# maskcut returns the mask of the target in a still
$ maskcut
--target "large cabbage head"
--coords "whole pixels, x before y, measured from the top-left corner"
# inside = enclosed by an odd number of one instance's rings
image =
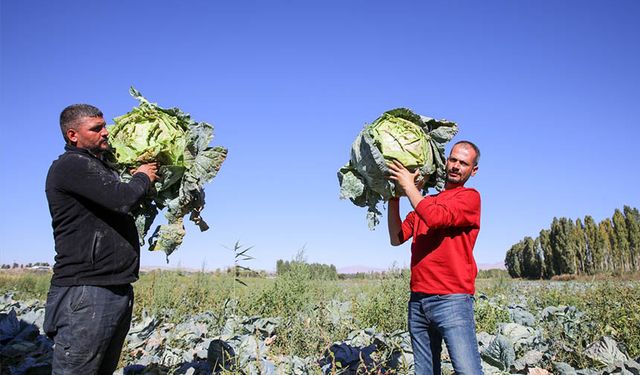
[[[114,119],[115,125],[109,129],[110,133],[109,139],[118,163],[129,165],[133,167],[150,162],[155,161],[163,165],[184,166],[184,152],[187,141],[186,136],[186,129],[178,123],[177,118],[150,106],[141,105],[130,112]]]
[[[430,147],[426,133],[421,127],[410,121],[404,118],[395,116],[387,112],[380,117],[368,127],[372,139],[386,161],[399,160],[408,170],[414,170],[421,167],[427,162],[428,154]]]
[[[200,214],[204,207],[204,185],[216,176],[227,155],[227,150],[223,147],[210,147],[209,143],[213,138],[213,126],[205,122],[197,122],[178,108],[164,108],[150,102],[132,87],[129,91],[134,98],[139,100],[139,105],[124,115],[114,119],[115,125],[108,128],[111,151],[106,157],[125,182],[131,178],[131,170],[142,164],[156,161],[159,165],[158,178],[154,183],[154,189],[131,212],[135,219],[141,243],[142,244],[159,210],[165,210],[167,224],[158,226],[149,240],[149,250],[163,250],[169,255],[180,245],[185,234],[182,217],[190,213],[190,218],[202,231],[207,230],[208,226]]]
[[[397,108],[384,113],[372,123],[364,127],[352,144],[350,161],[337,172],[340,185],[340,197],[349,199],[357,206],[368,207],[367,218],[372,229],[378,224],[381,213],[376,204],[386,201],[397,194],[395,183],[389,179],[388,163],[394,160],[401,162],[410,171],[419,171],[419,178],[424,180],[423,194],[430,188],[440,190],[444,187],[445,167],[444,145],[451,140],[457,131],[457,124],[446,120],[437,120],[417,114],[406,108]]]

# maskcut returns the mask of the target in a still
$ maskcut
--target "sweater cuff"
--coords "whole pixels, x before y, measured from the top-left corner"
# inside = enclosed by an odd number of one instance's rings
[[[146,188],[145,190],[147,193],[150,192],[153,186],[153,185],[149,177],[145,173],[141,172],[137,172],[131,177],[141,177],[145,184]]]

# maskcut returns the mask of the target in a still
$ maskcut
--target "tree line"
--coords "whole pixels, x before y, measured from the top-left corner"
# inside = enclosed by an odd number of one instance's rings
[[[536,238],[526,237],[508,250],[505,259],[505,265],[510,276],[514,278],[547,279],[557,275],[591,275],[601,273],[613,273],[617,274],[638,271],[640,270],[640,213],[638,209],[624,205],[623,210],[615,209],[613,216],[596,223],[589,214],[582,219],[554,218],[549,229],[543,229]]]
[[[4,264],[0,265],[0,269],[12,269],[23,268],[42,267],[50,267],[50,264],[47,262],[39,262],[23,264],[19,264],[15,262],[12,264]]]
[[[330,265],[317,263],[307,263],[303,260],[298,260],[286,261],[279,259],[276,263],[276,272],[279,277],[287,273],[304,268],[305,271],[310,279],[329,280],[338,280],[338,274],[335,265],[331,264]]]

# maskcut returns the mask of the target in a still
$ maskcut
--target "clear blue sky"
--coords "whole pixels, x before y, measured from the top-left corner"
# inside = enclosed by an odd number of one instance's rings
[[[0,263],[53,261],[54,248],[43,180],[51,163],[64,149],[58,125],[59,112],[70,103],[85,102],[101,107],[108,122],[138,104],[127,93],[131,84],[160,106],[181,108],[198,120],[213,123],[217,134],[212,144],[226,146],[230,153],[217,178],[206,187],[207,203],[203,215],[212,228],[202,234],[189,222],[184,244],[170,258],[170,266],[218,268],[233,264],[232,252],[224,248],[240,240],[257,259],[246,264],[259,269],[274,269],[276,259],[290,259],[304,246],[307,260],[344,267],[355,265],[384,268],[409,264],[409,243],[397,248],[389,246],[385,220],[373,233],[367,229],[365,210],[339,198],[336,170],[348,161],[350,146],[363,125],[389,109],[403,106],[427,116],[457,121],[461,130],[455,140],[470,139],[483,150],[479,173],[467,183],[482,192],[482,225],[475,252],[478,263],[500,262],[509,246],[548,227],[554,216],[576,218],[591,214],[598,222],[626,204],[640,208],[638,142],[640,138],[640,2],[631,0],[615,1],[314,1],[1,1],[1,5],[0,204]],[[165,265],[165,255],[144,250],[142,265]]]

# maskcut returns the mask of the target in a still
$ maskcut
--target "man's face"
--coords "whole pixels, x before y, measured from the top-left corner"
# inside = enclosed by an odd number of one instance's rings
[[[446,167],[446,175],[448,188],[449,187],[463,186],[470,177],[476,174],[478,167],[475,163],[476,154],[474,149],[472,147],[465,144],[459,144],[454,146],[447,160]]]
[[[83,117],[72,127],[67,130],[67,137],[76,147],[88,150],[96,154],[99,154],[105,151],[109,148],[108,139],[107,141],[108,133],[106,127],[106,123],[103,117]]]

